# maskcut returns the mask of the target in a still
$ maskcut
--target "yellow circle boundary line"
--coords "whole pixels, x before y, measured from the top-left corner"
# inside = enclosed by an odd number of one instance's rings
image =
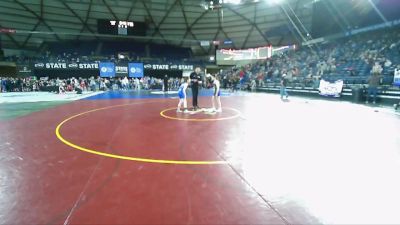
[[[168,119],[183,121],[199,122],[203,122],[218,121],[227,120],[236,118],[240,117],[241,113],[240,111],[232,108],[225,108],[223,109],[228,109],[233,111],[237,113],[236,115],[231,116],[222,118],[210,119],[204,118],[206,119],[184,118],[173,117],[166,115],[165,116],[165,112],[170,111],[176,109],[176,107],[174,108],[169,108],[164,110],[160,112],[160,116],[161,116]]]
[[[69,146],[78,150],[93,154],[111,158],[142,162],[150,163],[167,164],[172,164],[195,165],[208,165],[227,164],[227,161],[195,161],[173,160],[165,160],[146,158],[134,157],[112,154],[110,153],[106,153],[87,148],[77,145],[67,140],[61,135],[60,130],[63,125],[69,121],[80,116],[94,112],[108,109],[113,108],[122,107],[130,105],[140,104],[142,103],[131,103],[129,104],[124,104],[105,107],[91,110],[80,113],[72,116],[65,119],[60,123],[57,126],[55,130],[55,134],[60,141]],[[155,103],[154,102],[141,102],[144,103]]]

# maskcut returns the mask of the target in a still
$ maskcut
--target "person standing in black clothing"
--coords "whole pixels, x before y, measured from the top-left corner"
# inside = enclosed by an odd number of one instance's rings
[[[199,85],[201,85],[202,84],[201,77],[200,73],[201,71],[200,67],[196,67],[194,73],[193,71],[190,75],[192,94],[192,102],[194,110],[198,110],[198,95]]]
[[[164,78],[164,92],[168,92],[168,80],[169,80],[167,75],[165,75]]]
[[[19,92],[23,91],[22,90],[22,82],[20,78],[18,78],[16,82],[16,90]]]
[[[288,94],[286,88],[287,84],[286,73],[285,71],[281,77],[281,81],[280,92],[281,99],[283,99],[283,96],[286,96],[286,99],[288,99]]]

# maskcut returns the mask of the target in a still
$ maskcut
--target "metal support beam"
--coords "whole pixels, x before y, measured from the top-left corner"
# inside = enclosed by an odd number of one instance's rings
[[[282,46],[281,45],[285,37],[285,34],[283,34],[279,40],[277,44],[278,46]],[[291,34],[292,34],[292,36],[295,40],[299,42],[299,41],[295,35],[291,30],[287,22],[287,25]],[[296,2],[295,11],[294,9],[295,13],[298,9],[300,0],[299,0]]]
[[[89,3],[89,5],[86,15],[82,28],[81,27],[80,33],[82,33],[84,31],[85,27],[90,31],[89,29],[90,29],[87,23],[89,18],[89,14],[90,15],[93,3],[93,0],[90,0]],[[80,37],[80,34],[77,38],[78,41]],[[97,39],[98,39],[97,35],[96,38]],[[94,33],[93,31],[92,33]]]
[[[54,33],[54,35],[58,41],[61,41],[60,37],[56,34],[52,28],[44,21],[44,19],[35,12],[22,3],[18,0],[14,0],[15,4],[16,3],[27,11],[34,15],[40,22],[41,23],[45,25],[49,30],[50,31]]]
[[[32,35],[32,33],[30,33],[25,40],[22,45],[22,48],[25,48],[27,43],[28,43],[28,42]],[[32,31],[35,31],[40,24],[42,22],[38,21],[33,28]]]
[[[220,32],[220,31],[218,28],[217,31],[213,39],[214,40],[217,38]],[[210,54],[213,44],[211,44],[207,52],[206,53],[206,54]]]
[[[126,19],[128,21],[132,13],[136,3],[137,3],[137,0],[133,0],[132,3],[132,4],[129,11],[127,16]]]
[[[249,32],[244,41],[241,48],[244,48],[247,44],[247,42],[250,36],[254,29],[254,26],[252,26],[252,27],[249,31]],[[256,23],[257,13],[257,4],[254,4],[254,11],[253,16],[254,14],[253,21],[255,23]]]
[[[155,30],[151,36],[152,37],[154,37],[156,33],[159,33],[163,38],[163,36],[160,31],[160,27],[164,22],[167,17],[168,19],[168,17],[172,10],[176,5],[179,1],[180,0],[175,0],[173,4],[171,6],[167,11],[166,13],[158,25],[155,26]],[[164,38],[165,43],[168,44],[168,43]]]
[[[144,6],[144,7],[149,18],[151,22],[154,25],[155,29],[155,30],[151,36],[151,39],[146,43],[149,43],[155,35],[157,33],[161,36],[163,41],[165,42],[163,43],[167,43],[166,39],[165,38],[161,32],[160,32],[158,27],[156,23],[155,22],[154,18],[153,18],[147,5],[144,0],[141,1]],[[173,7],[172,5],[171,9]]]
[[[7,36],[16,47],[21,48],[22,46],[18,43],[19,42],[14,39],[16,38],[13,38],[10,34],[6,33],[0,33],[0,35],[4,35]],[[5,28],[1,25],[0,23],[0,28]]]
[[[184,40],[187,36],[188,32],[191,32],[191,28],[189,28],[189,26],[186,14],[184,10],[184,7],[181,1],[182,0],[179,0],[179,4],[181,8],[181,11],[183,15],[186,26],[186,30],[184,35],[179,45],[180,46],[182,46],[184,42]]]
[[[90,9],[92,0],[90,2],[88,13],[87,12],[85,21],[68,5],[65,1],[61,0],[58,1],[61,2],[67,10],[71,12],[82,24],[83,26],[81,30],[81,32],[83,31],[85,27],[86,27],[88,31],[94,34],[96,33],[87,25],[88,16],[90,11]],[[78,40],[80,36],[78,36],[77,38]],[[96,38],[98,39],[97,36]]]
[[[218,18],[219,28],[218,28],[221,32],[222,30],[222,32],[226,38],[231,40],[231,39],[225,31],[224,31],[221,20],[221,10],[223,9],[219,10],[218,11]],[[235,48],[236,50],[236,46],[234,42],[232,44],[234,49]]]
[[[338,17],[338,13],[333,12],[332,7],[325,1],[321,2],[323,3],[331,16],[336,23],[340,27],[343,32],[345,32],[346,31],[348,26],[349,26],[349,24],[345,24],[345,25],[340,21]]]
[[[268,44],[272,44],[271,43],[268,39],[256,24],[249,19],[230,7],[228,6],[229,7],[225,7],[246,21],[258,31],[261,37],[263,37],[263,38]]]
[[[208,50],[207,50],[202,46],[200,44],[198,40],[198,39],[195,34],[191,32],[191,34],[195,39],[197,43],[201,48],[204,54],[208,54]]]
[[[283,41],[285,36],[283,35],[282,35],[277,44],[279,46],[283,45],[282,44],[282,40]]]
[[[115,14],[109,5],[106,1],[107,0],[102,0],[102,1],[108,10],[113,16],[115,20],[119,20],[118,16]]]
[[[205,11],[197,18],[196,19],[193,23],[188,26],[185,32],[183,39],[185,39],[189,33],[189,31],[192,35],[193,37],[193,32],[191,31],[193,26],[198,23],[198,21],[204,17],[209,11]],[[203,50],[205,50],[204,48]],[[182,41],[183,43],[183,40]]]
[[[189,33],[191,34],[194,39],[195,39],[197,43],[201,48],[204,53],[207,54],[208,51],[202,46],[201,46],[200,42],[197,38],[196,36],[192,31],[192,27],[205,15],[208,11],[203,12],[193,23],[189,25],[185,11],[183,7],[182,0],[179,0],[179,3],[181,7],[182,14],[183,14],[186,26],[186,30],[184,35],[179,45],[180,46],[182,46],[185,39]]]
[[[290,21],[286,23],[290,26],[290,24],[294,27],[297,32],[297,33],[301,38],[301,39],[300,43],[306,41],[306,39],[301,32],[298,27],[294,22],[282,4],[280,7],[280,8],[282,12],[286,15],[287,21]]]
[[[241,47],[243,49],[247,44],[247,42],[250,36],[254,29],[254,26],[252,26],[247,35]]]
[[[169,14],[171,13],[173,8],[176,6],[179,1],[180,0],[175,0],[175,1],[168,10],[158,25],[158,27],[162,25],[164,22],[167,17],[168,19]]]
[[[43,18],[44,10],[43,9],[44,7],[43,0],[40,0],[40,17]]]

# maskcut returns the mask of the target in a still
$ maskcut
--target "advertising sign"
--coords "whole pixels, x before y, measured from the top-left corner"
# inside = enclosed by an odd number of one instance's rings
[[[111,62],[100,62],[99,66],[100,68],[100,76],[103,77],[115,77],[116,74],[115,69],[115,64]]]
[[[143,63],[130,63],[128,64],[129,70],[129,77],[135,77],[140,78],[144,76],[144,68]]]

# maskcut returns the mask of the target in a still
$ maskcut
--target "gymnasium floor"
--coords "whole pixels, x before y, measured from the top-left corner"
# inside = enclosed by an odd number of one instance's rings
[[[400,224],[400,115],[389,108],[374,107],[337,101],[329,101],[291,97],[289,101],[281,101],[276,94],[226,94],[222,97],[223,113],[213,114],[204,112],[193,114],[176,113],[174,107],[178,104],[174,94],[166,95],[158,93],[138,92],[111,92],[61,104],[49,105],[33,112],[0,118],[0,224]],[[199,101],[201,107],[210,107],[209,93],[204,93]],[[0,104],[0,114],[12,113],[12,106]]]

